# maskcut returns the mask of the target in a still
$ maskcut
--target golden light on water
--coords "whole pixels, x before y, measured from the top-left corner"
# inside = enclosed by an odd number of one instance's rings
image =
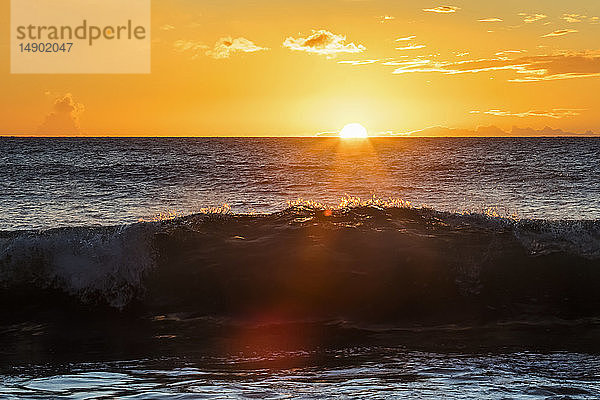
[[[343,139],[363,139],[368,137],[368,133],[365,127],[358,123],[352,123],[346,125],[340,132],[339,136]]]

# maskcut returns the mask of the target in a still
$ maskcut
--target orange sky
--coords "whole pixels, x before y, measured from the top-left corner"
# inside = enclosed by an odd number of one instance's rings
[[[451,2],[372,0],[301,1],[155,0],[152,4],[152,73],[147,75],[10,75],[9,0],[0,0],[0,133],[22,135],[48,134],[89,135],[310,136],[324,132],[336,132],[349,122],[364,124],[371,134],[402,134],[437,126],[473,131],[478,127],[493,125],[510,133],[513,126],[538,130],[547,126],[573,133],[600,132],[600,1],[592,0],[483,1],[479,0],[455,0]],[[466,131],[448,130],[450,135]]]

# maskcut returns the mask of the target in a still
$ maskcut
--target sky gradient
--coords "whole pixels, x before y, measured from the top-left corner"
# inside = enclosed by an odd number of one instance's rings
[[[10,75],[9,58],[9,0],[0,0],[0,135],[176,136],[308,136],[339,131],[346,123],[359,122],[373,135],[440,134],[426,127],[445,127],[446,135],[509,135],[582,133],[600,133],[600,2],[593,0],[484,1],[479,0],[425,1],[355,0],[310,1],[156,0],[152,2],[152,73],[147,75]]]

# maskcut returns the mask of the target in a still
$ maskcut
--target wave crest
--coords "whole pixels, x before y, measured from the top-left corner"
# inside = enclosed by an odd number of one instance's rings
[[[5,288],[24,286],[34,286],[42,288],[57,288],[86,301],[91,301],[100,297],[110,305],[116,307],[123,307],[137,295],[143,287],[144,278],[155,265],[152,240],[157,227],[153,224],[136,224],[127,226],[112,227],[76,228],[63,228],[40,232],[16,232],[5,234],[0,239],[0,285]]]
[[[448,322],[486,318],[519,318],[525,315],[546,315],[566,317],[597,316],[600,297],[596,289],[600,283],[600,226],[598,221],[561,221],[521,220],[482,214],[458,214],[413,207],[404,201],[350,200],[336,207],[300,201],[283,211],[271,214],[233,214],[226,209],[211,210],[188,216],[117,227],[62,228],[43,232],[16,232],[0,234],[0,290],[4,296],[14,296],[23,288],[55,291],[24,300],[42,308],[52,305],[52,293],[65,293],[89,304],[99,301],[120,309],[133,305],[151,313],[190,312],[201,315],[251,317],[370,319],[390,322],[406,319]]]

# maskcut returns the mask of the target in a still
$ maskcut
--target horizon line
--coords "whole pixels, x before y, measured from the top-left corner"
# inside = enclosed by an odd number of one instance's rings
[[[600,138],[600,134],[594,133],[590,134],[586,133],[582,134],[550,135],[493,135],[491,136],[483,135],[404,135],[400,134],[396,135],[377,135],[359,139],[352,139],[342,138],[338,136],[298,136],[260,136],[256,135],[218,136],[184,135],[145,135],[141,136],[137,135],[37,135],[25,134],[21,135],[17,134],[0,134],[0,138],[57,138],[55,139],[64,138],[98,139],[105,138],[170,138],[209,138],[213,139],[224,138],[252,138],[257,139],[261,138],[270,139],[335,139],[349,141],[356,141],[372,139],[399,139],[422,138]]]

